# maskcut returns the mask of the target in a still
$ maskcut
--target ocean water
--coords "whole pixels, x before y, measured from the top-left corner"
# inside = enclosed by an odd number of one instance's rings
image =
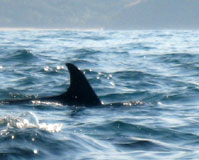
[[[69,159],[76,160],[141,160],[170,159],[174,160],[193,159],[198,159],[199,155],[199,41],[199,31],[184,30],[151,30],[129,31],[81,31],[59,30],[31,30],[9,31],[0,31],[0,100],[7,99],[17,99],[31,97],[39,97],[57,95],[67,90],[70,78],[65,63],[72,63],[79,67],[85,74],[97,94],[104,103],[136,101],[141,103],[130,106],[126,105],[107,107],[81,107],[62,105],[55,103],[43,103],[12,105],[0,104],[0,160],[23,160],[30,159],[41,160],[45,159],[52,160],[56,159],[63,160]]]

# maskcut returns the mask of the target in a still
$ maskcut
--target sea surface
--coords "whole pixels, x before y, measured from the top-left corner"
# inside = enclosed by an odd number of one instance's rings
[[[108,160],[155,160],[166,159],[175,160],[198,159],[199,155],[199,30],[156,30],[122,31],[111,31],[95,30],[91,31],[59,30],[1,30],[0,35],[0,100],[7,99],[17,99],[58,95],[66,91],[71,81],[65,63],[72,63],[79,67],[85,74],[96,93],[104,104],[119,102],[126,104],[130,101],[139,102],[132,105],[128,105],[100,107],[70,106],[47,102],[43,103],[7,105],[0,103],[0,160],[7,160]]]

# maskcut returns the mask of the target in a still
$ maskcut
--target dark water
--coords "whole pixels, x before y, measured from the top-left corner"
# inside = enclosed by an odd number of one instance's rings
[[[57,95],[64,92],[69,85],[69,75],[64,63],[68,62],[73,63],[83,70],[97,94],[104,103],[117,102],[139,101],[145,103],[141,105],[110,107],[78,108],[50,103],[11,105],[0,105],[0,159],[18,160],[29,159],[55,159],[64,160],[68,159],[79,160],[123,160],[136,159],[140,160],[169,159],[198,159],[199,150],[199,31],[114,31],[87,31],[42,30],[38,31],[0,31],[0,99],[13,99],[29,97]]]

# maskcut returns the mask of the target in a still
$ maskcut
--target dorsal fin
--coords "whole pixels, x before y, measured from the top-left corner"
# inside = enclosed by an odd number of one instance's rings
[[[79,105],[92,106],[101,105],[100,99],[98,97],[90,85],[88,81],[82,72],[74,65],[70,63],[67,63],[66,65],[69,71],[70,75],[70,85],[67,92],[65,94],[66,98],[68,102],[69,103]]]

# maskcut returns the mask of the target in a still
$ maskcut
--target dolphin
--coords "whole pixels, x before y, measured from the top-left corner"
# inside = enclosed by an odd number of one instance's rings
[[[8,100],[0,100],[0,104],[8,104],[12,105],[13,104],[17,104],[32,103],[35,101],[59,103],[59,104],[73,106],[89,106],[87,107],[94,106],[102,106],[107,105],[105,106],[120,105],[125,105],[130,106],[132,105],[142,103],[140,102],[135,102],[119,103],[103,104],[98,97],[91,86],[83,73],[74,65],[70,63],[67,63],[66,65],[69,71],[70,77],[70,85],[67,91],[63,93],[60,95],[47,97],[35,98],[20,99]]]

